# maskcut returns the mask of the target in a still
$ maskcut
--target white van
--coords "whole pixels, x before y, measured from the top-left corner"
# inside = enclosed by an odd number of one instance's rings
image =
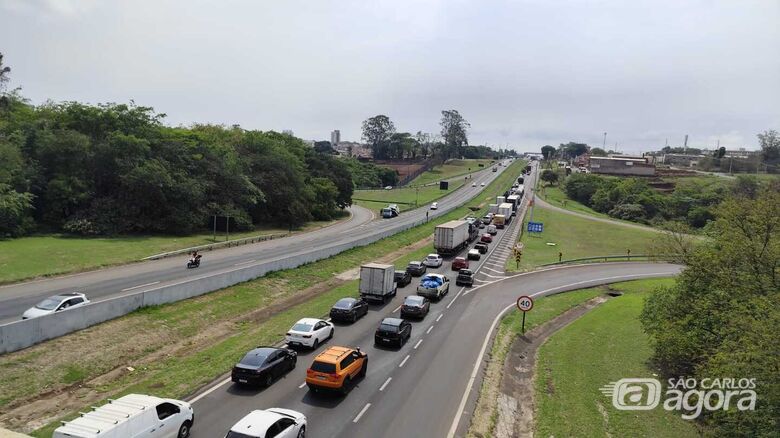
[[[160,398],[148,395],[130,394],[109,402],[73,420],[66,422],[54,431],[52,438],[170,438],[188,438],[194,419],[193,409],[189,403],[177,400]]]

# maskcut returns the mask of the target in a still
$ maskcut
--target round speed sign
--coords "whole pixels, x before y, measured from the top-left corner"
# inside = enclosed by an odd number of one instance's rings
[[[517,299],[517,304],[518,309],[524,312],[530,311],[533,307],[533,299],[529,296],[522,296]]]

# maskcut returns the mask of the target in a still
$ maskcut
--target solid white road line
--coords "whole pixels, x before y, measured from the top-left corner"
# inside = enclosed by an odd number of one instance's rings
[[[300,385],[297,387],[300,389],[306,386],[306,381],[305,381]]]
[[[255,262],[257,260],[255,259],[251,260],[240,262],[233,265],[235,266],[239,266]]]
[[[410,357],[410,355],[407,355],[402,361],[399,365],[399,368],[404,366],[404,365]]]
[[[392,379],[392,377],[388,377],[387,379],[379,389],[379,391],[383,391],[388,384],[389,384]]]
[[[441,314],[437,317],[435,321],[437,322],[443,317],[443,313]]]
[[[220,387],[230,382],[231,382],[231,378],[226,378],[225,380],[221,381],[216,384],[211,388],[196,396],[196,397],[189,401],[189,403],[193,404],[197,402],[199,400],[213,392]]]
[[[429,334],[432,330],[434,326],[432,326],[434,325],[430,326],[426,332],[426,334]]]
[[[500,320],[508,311],[515,307],[514,303],[504,308],[495,318],[485,338],[479,354],[477,358],[466,388],[448,434],[448,438],[454,437],[461,418],[464,413],[464,409],[473,386],[477,375],[492,333]],[[595,282],[597,283],[609,280],[628,280],[635,277],[668,276],[670,274],[665,272],[663,273],[637,274],[608,277],[577,282],[568,284],[538,292],[531,295],[533,297],[549,292],[583,284]]]
[[[423,339],[422,339],[418,340],[418,341],[413,348],[416,349],[418,348],[421,343],[422,343]]]
[[[365,413],[371,405],[371,403],[367,403],[355,418],[354,417],[353,423],[357,423],[360,419]]]
[[[464,288],[461,288],[454,298],[450,301],[446,307],[448,309],[450,308],[455,301],[461,294],[463,292]]]
[[[160,281],[157,281],[153,282],[136,286],[124,289],[121,290],[121,292],[129,291],[132,290],[148,286],[151,286],[160,283]]]
[[[394,313],[397,312],[401,309],[402,305],[400,305],[390,313]]]

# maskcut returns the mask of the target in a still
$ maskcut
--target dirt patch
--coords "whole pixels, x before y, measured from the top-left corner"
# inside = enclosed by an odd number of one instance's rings
[[[553,334],[574,321],[595,307],[608,300],[609,296],[597,296],[582,304],[569,310],[522,336],[518,336],[512,345],[504,365],[500,388],[500,394],[515,398],[518,402],[517,411],[512,415],[504,415],[499,411],[496,429],[513,430],[510,436],[525,437],[532,437],[534,429],[533,415],[535,404],[534,396],[535,392],[534,383],[537,355],[538,348]],[[545,388],[547,392],[554,393],[551,376],[547,376]],[[550,370],[545,370],[548,375]]]

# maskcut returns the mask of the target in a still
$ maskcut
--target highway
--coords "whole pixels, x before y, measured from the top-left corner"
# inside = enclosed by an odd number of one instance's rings
[[[78,291],[85,293],[90,300],[95,301],[130,294],[196,277],[215,275],[241,267],[248,267],[284,257],[315,252],[331,246],[375,235],[400,224],[422,220],[428,212],[432,219],[461,205],[484,189],[479,183],[488,184],[505,170],[506,166],[499,166],[495,173],[488,170],[473,174],[477,187],[467,184],[445,197],[438,200],[439,210],[433,211],[424,207],[404,212],[397,218],[371,220],[375,216],[371,211],[353,206],[350,220],[322,229],[289,237],[204,253],[200,268],[192,270],[186,269],[187,256],[174,257],[87,272],[20,283],[0,287],[0,324],[18,320],[23,312],[44,298],[60,293]]]
[[[314,352],[301,351],[296,369],[267,388],[244,388],[222,379],[193,397],[197,419],[192,431],[194,438],[222,436],[240,418],[253,409],[283,407],[299,411],[307,415],[310,437],[437,437],[464,436],[481,382],[481,364],[491,334],[500,314],[508,309],[512,312],[517,296],[527,294],[537,297],[597,285],[641,278],[665,277],[677,274],[682,267],[668,264],[640,263],[611,263],[556,268],[492,280],[477,288],[453,288],[441,302],[432,304],[430,313],[421,321],[413,322],[412,338],[399,350],[373,347],[373,333],[380,320],[390,315],[398,316],[397,309],[405,295],[412,294],[419,280],[401,290],[393,301],[382,307],[373,306],[368,315],[351,326],[337,326],[334,338]],[[369,355],[368,373],[346,397],[312,395],[304,384],[306,369],[317,353],[330,345],[358,346]]]

